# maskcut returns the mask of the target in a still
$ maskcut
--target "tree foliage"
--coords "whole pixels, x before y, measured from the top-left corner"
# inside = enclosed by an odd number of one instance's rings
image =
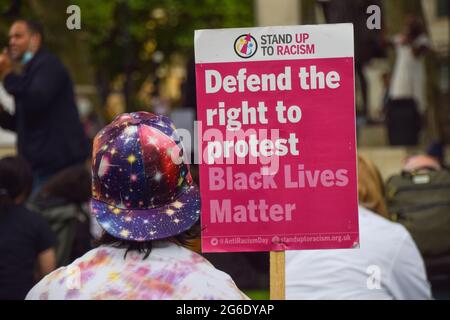
[[[253,25],[253,1],[193,0],[127,0],[98,1],[86,0],[79,0],[72,2],[80,6],[82,14],[82,27],[91,51],[93,62],[97,68],[100,79],[112,79],[119,75],[125,75],[125,94],[127,98],[147,76],[155,73],[156,65],[162,62],[155,59],[155,53],[167,59],[161,63],[169,63],[168,58],[174,53],[189,55],[193,49],[194,30],[204,28],[244,27]]]
[[[75,41],[81,41],[87,48],[90,64],[103,102],[110,92],[111,82],[119,76],[123,76],[124,82],[123,90],[128,104],[132,104],[132,99],[140,85],[147,77],[155,73],[157,64],[169,63],[171,55],[175,53],[186,56],[192,54],[194,29],[213,28],[244,27],[253,25],[253,0],[247,0],[94,0],[28,0],[2,0],[0,4],[0,41],[5,42],[8,25],[16,17],[39,18],[48,34],[49,47],[72,59],[70,49],[70,41],[75,48]],[[69,31],[63,23],[68,16],[63,9],[72,4],[78,5],[81,10],[81,31]],[[155,56],[164,57],[163,61],[156,60]],[[76,39],[71,35],[77,32]],[[79,80],[84,77],[74,77]],[[66,37],[66,41],[59,41]],[[81,70],[74,70],[75,74]]]

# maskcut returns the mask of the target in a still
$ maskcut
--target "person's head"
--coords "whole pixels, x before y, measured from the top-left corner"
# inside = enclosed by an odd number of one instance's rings
[[[153,240],[170,240],[182,245],[194,245],[188,242],[198,237],[199,231],[200,198],[198,189],[193,182],[188,165],[184,163],[182,143],[173,124],[167,117],[154,115],[146,112],[136,112],[119,116],[110,124],[98,133],[94,140],[92,164],[92,191],[91,210],[106,234],[100,239],[100,244],[111,244],[131,250],[145,251],[147,257],[150,252]]]
[[[15,21],[12,25],[9,31],[9,51],[12,59],[18,62],[23,60],[25,56],[30,60],[29,56],[32,56],[42,45],[44,36],[42,27],[39,23],[29,20],[21,19]]]
[[[405,18],[405,31],[408,37],[412,40],[413,40],[418,36],[424,32],[425,32],[425,29],[421,19],[418,17],[414,15],[407,15]]]
[[[91,175],[90,168],[84,163],[69,167],[59,172],[49,179],[50,180],[44,184],[36,196],[37,197],[44,201],[49,198],[56,198],[64,200],[71,203],[82,204],[88,202],[91,196]]]
[[[417,155],[411,156],[405,159],[403,165],[402,170],[407,172],[411,172],[423,170],[437,170],[435,171],[441,170],[441,166],[438,160],[435,158],[431,156],[423,154],[419,154]]]
[[[388,213],[386,204],[384,198],[384,184],[380,173],[372,161],[362,155],[358,155],[358,196],[360,205],[384,217],[388,218]]]
[[[0,214],[4,211],[6,211],[16,204],[21,204],[27,199],[31,191],[33,182],[32,173],[30,166],[23,158],[10,156],[0,159]]]

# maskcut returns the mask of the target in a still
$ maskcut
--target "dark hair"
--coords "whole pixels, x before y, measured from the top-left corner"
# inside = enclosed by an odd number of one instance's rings
[[[59,172],[46,183],[44,185],[36,196],[36,198],[44,199],[53,198],[60,198],[72,203],[82,204],[89,201],[91,197],[91,173],[88,167],[84,163],[69,167]]]
[[[14,23],[20,22],[25,23],[27,27],[31,34],[36,34],[40,35],[41,39],[41,42],[44,42],[44,29],[42,25],[38,22],[33,20],[25,19],[16,19]]]
[[[24,158],[8,156],[0,159],[0,211],[7,211],[13,206],[16,198],[22,195],[28,197],[31,191],[33,179],[31,168]]]
[[[407,19],[408,30],[409,36],[410,36],[412,40],[416,39],[419,35],[425,32],[425,27],[421,18],[417,16],[413,15],[409,15],[405,18]]]
[[[96,246],[103,245],[108,245],[112,246],[116,248],[125,248],[126,250],[124,257],[131,251],[136,251],[140,253],[144,253],[143,259],[146,259],[150,254],[152,250],[152,243],[155,241],[167,240],[178,244],[184,246],[189,246],[189,242],[199,238],[201,229],[200,224],[200,220],[198,220],[190,229],[172,237],[150,241],[141,242],[125,240],[116,238],[104,231],[100,239],[96,240],[95,243]]]

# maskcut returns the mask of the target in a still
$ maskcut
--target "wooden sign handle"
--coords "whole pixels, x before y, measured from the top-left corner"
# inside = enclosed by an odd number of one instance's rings
[[[271,251],[270,254],[270,300],[285,300],[285,251]]]

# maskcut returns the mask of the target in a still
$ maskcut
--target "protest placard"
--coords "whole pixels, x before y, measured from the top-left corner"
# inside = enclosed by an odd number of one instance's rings
[[[258,251],[353,248],[359,245],[358,224],[355,127],[353,28],[351,24],[321,25],[207,30],[198,30],[195,34],[195,49],[199,130],[200,183],[202,199],[202,251],[207,252]]]

